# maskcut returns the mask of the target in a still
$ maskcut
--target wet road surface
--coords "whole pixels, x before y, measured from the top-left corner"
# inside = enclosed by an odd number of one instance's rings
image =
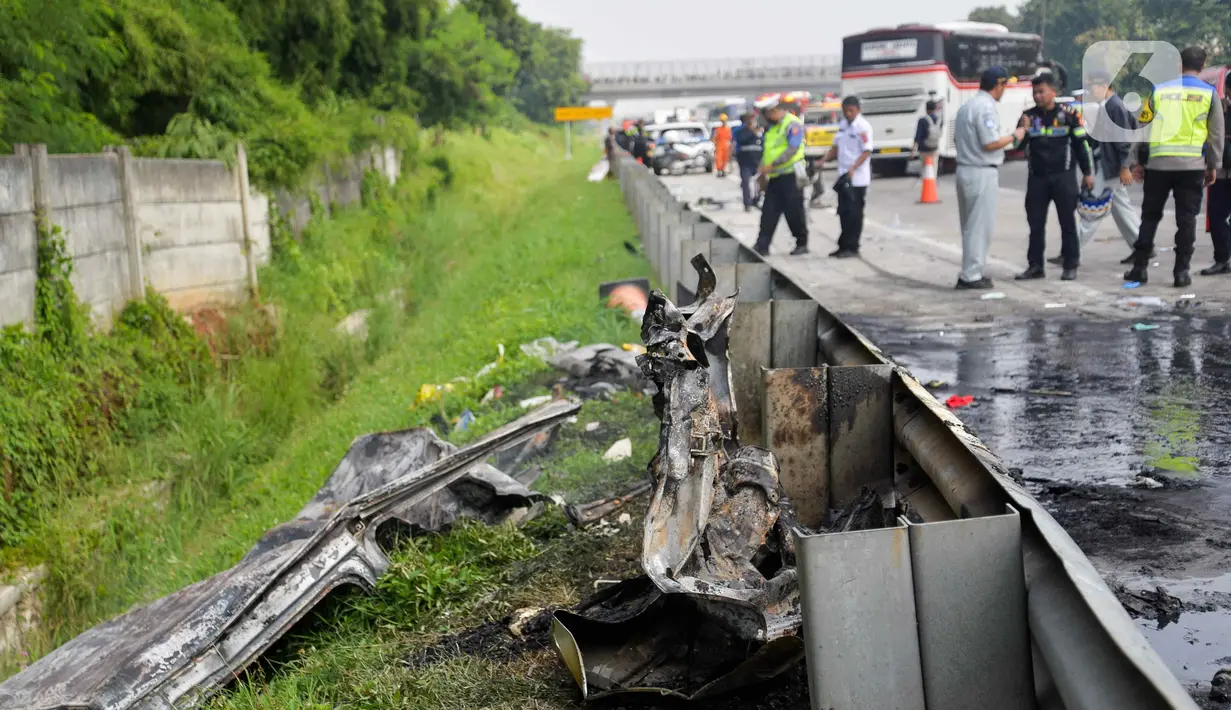
[[[1067,530],[1121,597],[1173,672],[1201,698],[1208,696],[1208,682],[1219,667],[1231,664],[1231,368],[1231,318],[1157,315],[1148,321],[1158,329],[1133,331],[1133,321],[1101,322],[1068,318],[999,319],[982,327],[948,330],[945,326],[878,317],[854,317],[849,320],[925,384],[931,382],[941,402],[954,394],[975,396],[975,404],[957,413],[1009,467],[1020,468],[1029,488]],[[1150,593],[1159,586],[1179,599],[1178,615],[1131,608],[1131,593]]]

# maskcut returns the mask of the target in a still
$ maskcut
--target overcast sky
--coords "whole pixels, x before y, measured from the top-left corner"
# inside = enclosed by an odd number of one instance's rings
[[[524,16],[547,25],[567,28],[584,41],[584,61],[625,61],[825,54],[840,54],[842,37],[877,26],[919,22],[944,22],[964,19],[972,8],[979,5],[997,4],[995,0],[931,0],[880,0],[874,4],[850,0],[616,0],[516,0]]]

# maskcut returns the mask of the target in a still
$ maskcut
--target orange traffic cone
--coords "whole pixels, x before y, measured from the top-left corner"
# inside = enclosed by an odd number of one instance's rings
[[[922,191],[919,203],[924,204],[940,203],[936,177],[936,169],[933,162],[934,158],[930,154],[924,157],[924,164],[922,172]]]

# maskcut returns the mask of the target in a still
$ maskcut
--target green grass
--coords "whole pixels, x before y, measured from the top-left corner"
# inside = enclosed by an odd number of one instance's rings
[[[235,563],[268,528],[291,517],[325,480],[356,435],[410,426],[469,407],[491,383],[522,381],[543,368],[517,352],[517,345],[544,335],[587,342],[636,340],[636,330],[627,318],[601,307],[595,295],[598,281],[642,275],[647,266],[621,246],[633,228],[614,183],[587,183],[588,154],[568,163],[559,160],[559,146],[540,139],[497,132],[491,140],[451,136],[441,156],[427,158],[397,190],[371,205],[313,225],[302,244],[283,243],[276,263],[260,274],[264,299],[276,305],[282,334],[272,342],[262,335],[257,311],[235,321],[225,342],[238,344],[239,358],[222,362],[220,376],[163,428],[114,448],[94,484],[50,505],[11,559],[47,563],[45,641],[26,649],[34,657],[93,624],[206,577]],[[429,406],[414,406],[419,386],[472,374],[494,359],[501,342],[509,355],[483,382],[466,385]],[[366,345],[332,333],[333,324],[355,308],[374,308]]]

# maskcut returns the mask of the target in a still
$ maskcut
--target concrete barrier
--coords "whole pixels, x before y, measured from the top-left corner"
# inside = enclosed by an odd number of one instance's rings
[[[769,385],[806,379],[831,380],[839,374],[858,383],[874,377],[883,384],[874,400],[854,400],[846,426],[831,426],[825,447],[803,436],[798,451],[785,452],[797,477],[822,477],[832,497],[844,466],[857,466],[861,479],[899,489],[908,478],[926,481],[908,494],[927,519],[987,522],[1011,509],[1020,514],[1020,559],[1010,560],[1015,574],[1006,582],[1025,586],[1010,592],[1024,595],[1028,650],[1007,628],[989,638],[957,638],[945,627],[961,615],[982,615],[984,608],[957,609],[935,601],[940,598],[976,598],[987,590],[969,590],[955,597],[946,590],[961,566],[951,562],[944,544],[924,546],[930,529],[910,530],[920,541],[921,564],[928,574],[914,588],[921,632],[923,673],[934,680],[928,698],[961,694],[961,679],[1003,677],[1004,668],[987,668],[972,649],[999,648],[1005,657],[1031,658],[1029,704],[1015,706],[1077,710],[1100,708],[1194,708],[1198,707],[1145,639],[1082,551],[1055,521],[1009,473],[1002,461],[909,374],[803,288],[712,222],[679,203],[651,173],[626,155],[619,155],[615,167],[627,203],[641,233],[645,252],[661,288],[683,306],[693,300],[697,279],[688,262],[697,253],[706,258],[718,276],[719,292],[739,291],[729,342],[737,417],[736,431],[743,443],[775,445],[776,431],[792,423],[775,420],[773,404],[764,400]],[[875,429],[886,436],[872,451],[844,445],[843,437],[863,446],[868,441],[848,423],[868,418],[865,410],[876,410]],[[938,664],[937,643],[955,667]],[[967,702],[946,707],[977,706],[978,694],[968,693]],[[831,407],[844,396],[829,382]],[[1012,601],[1003,590],[995,594],[998,605]],[[971,555],[988,554],[985,547],[973,545]],[[824,506],[827,501],[808,501],[804,508]],[[986,637],[988,624],[973,623]],[[818,679],[810,657],[810,675]],[[993,581],[1005,584],[1003,573]]]

